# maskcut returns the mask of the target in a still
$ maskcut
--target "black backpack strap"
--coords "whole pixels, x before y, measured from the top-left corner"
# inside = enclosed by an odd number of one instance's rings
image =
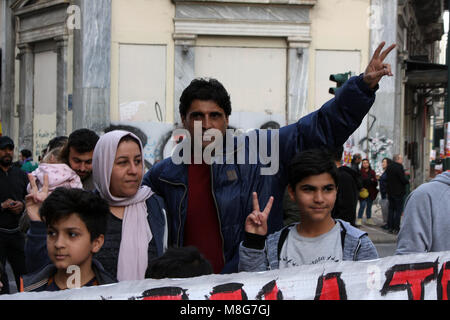
[[[344,245],[346,234],[346,230],[342,223],[340,222],[342,221],[337,220],[336,221],[340,223],[341,229],[341,242],[342,250],[344,250]]]
[[[278,260],[279,262],[280,258],[282,248],[292,226],[296,225],[295,224],[291,224],[283,229],[281,232],[280,237],[278,242],[277,255]]]

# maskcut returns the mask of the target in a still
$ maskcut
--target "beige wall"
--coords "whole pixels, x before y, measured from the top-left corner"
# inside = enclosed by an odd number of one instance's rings
[[[276,121],[282,125],[286,125],[286,82],[287,78],[286,71],[286,40],[281,38],[247,37],[199,37],[196,43],[195,60],[195,77],[212,77],[218,79],[225,87],[230,95],[233,110],[230,119],[230,125],[239,128],[258,128],[263,124],[269,121]]]
[[[114,0],[112,3],[112,35],[111,58],[111,121],[120,121],[119,101],[120,57],[120,45],[128,44],[133,45],[161,45],[166,47],[167,57],[166,55],[165,100],[165,121],[172,122],[173,120],[174,62],[174,43],[172,37],[173,31],[173,19],[175,12],[174,6],[171,1],[163,0]]]
[[[174,63],[174,43],[172,36],[174,30],[173,19],[175,12],[175,7],[171,1],[163,0],[113,0],[112,5],[112,45],[111,68],[111,121],[120,121],[119,98],[120,60],[120,44],[129,44],[165,45],[167,54],[166,65],[166,82],[165,119],[168,123],[173,121]],[[308,89],[308,96],[307,105],[310,112],[321,106],[316,104],[316,90],[327,92],[329,87],[334,86],[331,81],[324,87],[317,87],[316,70],[316,50],[340,50],[358,52],[360,57],[358,73],[363,71],[369,60],[369,28],[370,0],[321,0],[311,10],[310,18],[312,23],[311,28],[311,35]],[[199,37],[196,46],[239,46],[240,38],[235,39],[223,37],[220,41],[214,37]],[[279,40],[262,38],[251,44],[255,47],[281,47]]]
[[[318,2],[312,9],[310,17],[312,23],[311,28],[312,41],[310,48],[309,76],[308,87],[308,98],[307,105],[310,112],[317,109],[322,105],[316,105],[316,96],[321,96],[316,94],[316,90],[328,92],[329,87],[333,87],[334,83],[329,80],[327,87],[317,87],[316,74],[316,50],[335,50],[356,51],[360,51],[360,68],[356,72],[363,72],[369,60],[369,46],[370,42],[369,29],[370,0],[323,0]],[[342,72],[348,71],[346,65],[342,65]]]

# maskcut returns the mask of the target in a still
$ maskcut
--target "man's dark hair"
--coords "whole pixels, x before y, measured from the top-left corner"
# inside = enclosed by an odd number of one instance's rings
[[[32,152],[31,151],[27,149],[24,149],[20,151],[21,155],[27,159],[31,157],[32,156]]]
[[[295,186],[301,181],[309,176],[318,175],[325,173],[329,173],[332,177],[337,188],[338,184],[338,173],[332,153],[324,149],[312,149],[301,152],[294,156],[288,167],[288,182],[292,189],[295,190]]]
[[[86,225],[91,237],[91,242],[102,234],[104,235],[106,231],[107,217],[109,213],[109,207],[106,201],[99,197],[97,194],[80,189],[59,187],[50,194],[43,203],[40,209],[40,216],[47,226],[51,226],[59,221],[68,217],[73,214],[77,214]]]
[[[344,150],[344,148],[345,147],[341,146],[337,148],[336,148],[333,153],[333,157],[334,161],[341,161],[342,159],[343,154]]]
[[[145,278],[159,279],[170,278],[183,278],[196,277],[198,276],[212,274],[213,270],[211,265],[201,254],[196,247],[189,246],[180,248],[176,247],[169,248],[162,256],[150,262],[147,269]]]
[[[230,97],[228,93],[224,87],[218,80],[211,78],[199,78],[193,80],[189,85],[183,92],[180,98],[180,102],[179,111],[181,116],[185,117],[193,101],[196,100],[208,101],[210,100],[215,102],[219,107],[223,109],[227,118],[231,113],[231,104]]]
[[[84,153],[93,151],[99,139],[99,137],[94,131],[84,128],[73,131],[69,136],[67,142],[62,149],[60,155],[63,160],[68,163],[70,148],[74,148],[76,152],[80,153]]]
[[[359,153],[355,153],[357,154],[354,154],[352,158],[351,163],[355,163],[357,161],[355,160],[360,160],[362,158],[360,154]]]

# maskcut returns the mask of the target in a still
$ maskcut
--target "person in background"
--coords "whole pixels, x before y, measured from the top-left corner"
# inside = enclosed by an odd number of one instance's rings
[[[351,168],[358,173],[360,172],[360,170],[359,166],[362,160],[361,154],[357,153],[353,155],[351,162]]]
[[[27,173],[31,173],[33,171],[38,167],[38,163],[37,163],[33,161],[32,153],[30,150],[26,149],[22,149],[20,152],[20,160],[22,164],[21,167],[22,170]]]
[[[380,204],[382,212],[382,216],[384,225],[381,227],[384,229],[388,229],[388,223],[389,203],[387,195],[387,177],[386,170],[388,166],[393,162],[390,158],[384,158],[382,161],[382,168],[383,172],[380,176],[378,180],[379,180],[380,192],[381,197]]]
[[[378,192],[377,186],[378,184],[376,177],[375,171],[371,168],[370,163],[368,159],[362,159],[362,166],[360,171],[362,182],[362,187],[367,190],[368,194],[366,198],[359,197],[360,205],[357,220],[355,226],[362,226],[362,217],[366,208],[366,216],[367,218],[366,223],[370,225],[376,225],[371,217],[372,211],[371,213],[373,201],[376,199]]]
[[[446,171],[438,175],[432,180],[419,186],[408,197],[406,201],[400,232],[398,233],[396,255],[430,252],[450,251],[450,242],[447,236],[450,230],[450,171]]]
[[[335,205],[332,212],[332,218],[338,218],[349,223],[353,226],[355,226],[356,212],[359,194],[359,192],[362,187],[362,182],[358,173],[352,169],[341,164],[342,155],[343,155],[344,148],[340,146],[333,154],[335,164],[338,169],[339,186]]]
[[[90,191],[94,190],[95,188],[92,176],[92,162],[94,150],[98,140],[99,140],[99,136],[94,131],[84,128],[73,131],[69,136],[67,142],[62,149],[60,155],[63,162],[70,166],[70,168],[78,174],[83,184],[83,189]]]
[[[19,287],[20,281],[20,276],[26,273],[25,257],[24,253],[25,235],[22,231],[20,226],[20,222],[25,207],[24,200],[27,193],[26,189],[28,181],[27,174],[18,167],[12,165],[14,153],[14,143],[12,139],[7,136],[0,136],[0,201],[1,205],[0,214],[0,264],[4,269],[7,260],[11,266],[15,277],[17,287]],[[0,280],[3,284],[3,293],[10,293],[10,289],[6,271]]]
[[[403,156],[399,154],[395,154],[393,158],[393,162],[387,167],[386,172],[387,194],[389,203],[388,222],[388,228],[389,232],[394,234],[398,234],[400,227],[400,222],[403,209],[404,197],[406,193],[406,187],[409,183],[408,179],[406,178],[405,173],[403,166]]]

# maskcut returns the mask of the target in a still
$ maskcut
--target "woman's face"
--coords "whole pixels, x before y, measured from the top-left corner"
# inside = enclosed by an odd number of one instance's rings
[[[110,188],[110,192],[113,196],[120,197],[127,197],[134,196],[140,187],[143,174],[142,155],[139,145],[133,141],[124,141],[119,144],[113,166],[111,175]]]
[[[362,166],[364,169],[368,169],[369,167],[369,161],[365,160],[363,161],[362,162]]]
[[[385,169],[387,168],[387,160],[385,159],[383,159],[382,164],[382,168]]]

